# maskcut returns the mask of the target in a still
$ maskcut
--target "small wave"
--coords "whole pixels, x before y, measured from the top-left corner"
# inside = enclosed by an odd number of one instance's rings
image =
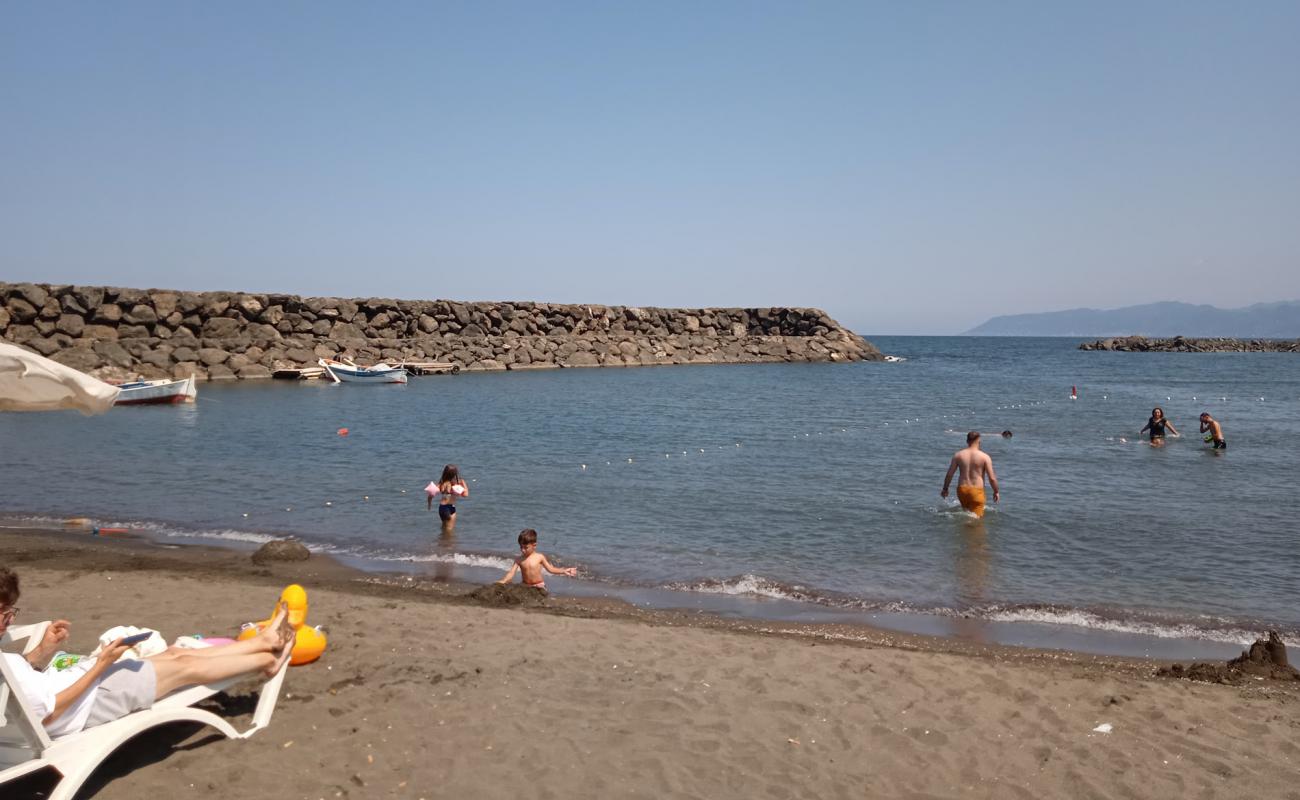
[[[1078,627],[1117,633],[1145,635],[1165,639],[1194,639],[1236,644],[1248,643],[1259,636],[1259,629],[1251,630],[1231,624],[1200,625],[1190,622],[1144,619],[1138,616],[1123,618],[1108,616],[1081,609],[1051,607],[999,607],[995,606],[966,613],[994,622],[1036,623]],[[1293,637],[1296,632],[1287,632]]]
[[[689,584],[681,583],[668,584],[665,588],[677,591],[685,591],[701,593],[763,597],[801,602],[811,602],[825,605],[833,603],[831,598],[818,595],[801,586],[784,583],[753,574],[745,574],[731,579],[705,580]]]
[[[441,563],[461,566],[482,567],[506,570],[513,566],[514,560],[510,558],[499,556],[464,553],[449,553],[444,554],[404,555],[382,554],[362,554],[358,556],[368,560],[380,562]]]

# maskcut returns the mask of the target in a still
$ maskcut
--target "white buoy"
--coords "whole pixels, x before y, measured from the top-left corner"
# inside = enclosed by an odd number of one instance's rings
[[[587,469],[587,465],[584,463],[585,464],[581,464],[580,467],[582,470],[586,470]]]
[[[291,512],[292,510],[292,508],[290,507],[286,507],[285,510],[287,512]]]
[[[368,496],[363,496],[363,499],[364,501],[368,501],[369,500],[369,496],[367,495]]]
[[[324,505],[328,507],[333,505],[331,501],[326,501]]]
[[[248,513],[244,513],[241,515],[245,518],[249,518],[249,514]]]
[[[633,460],[630,456],[627,460],[627,463],[633,463]]]

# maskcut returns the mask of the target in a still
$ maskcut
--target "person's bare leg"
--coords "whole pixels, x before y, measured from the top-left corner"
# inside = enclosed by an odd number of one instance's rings
[[[193,653],[180,654],[172,658],[151,660],[154,666],[156,681],[155,695],[160,698],[182,687],[210,683],[260,671],[269,677],[275,673],[292,652],[293,640],[289,639],[276,651],[210,656],[206,657]]]
[[[268,624],[257,635],[241,641],[210,647],[193,648],[171,647],[166,652],[150,657],[154,659],[169,658],[188,654],[206,658],[257,653],[278,652],[283,643],[285,637],[293,637],[294,631],[287,621],[287,609],[283,606],[279,606],[275,614]]]

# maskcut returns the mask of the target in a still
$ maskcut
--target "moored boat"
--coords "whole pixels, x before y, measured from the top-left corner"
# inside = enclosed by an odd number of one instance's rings
[[[395,367],[382,363],[367,367],[361,367],[354,364],[324,359],[320,359],[318,363],[324,368],[327,375],[337,383],[389,383],[406,384],[408,380],[408,374],[406,370],[400,367]]]
[[[192,374],[189,378],[178,380],[161,380],[139,381],[121,384],[119,393],[114,406],[154,404],[170,404],[194,402],[197,394],[195,378]]]

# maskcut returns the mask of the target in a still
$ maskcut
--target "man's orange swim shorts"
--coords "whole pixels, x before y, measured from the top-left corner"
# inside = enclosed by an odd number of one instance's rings
[[[983,517],[985,510],[985,492],[983,486],[958,485],[957,490],[957,497],[962,507],[977,517]]]

